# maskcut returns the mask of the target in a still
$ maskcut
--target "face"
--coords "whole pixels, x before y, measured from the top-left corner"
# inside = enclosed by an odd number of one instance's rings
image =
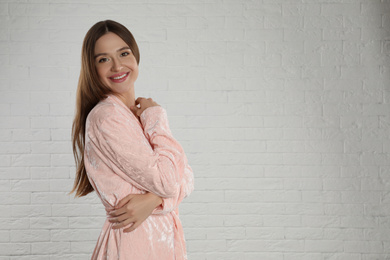
[[[95,64],[97,71],[97,73],[102,83],[107,86],[116,93],[120,94],[124,94],[130,91],[134,88],[134,83],[138,76],[138,65],[136,59],[128,45],[117,35],[111,32],[109,32],[98,39],[95,46]]]

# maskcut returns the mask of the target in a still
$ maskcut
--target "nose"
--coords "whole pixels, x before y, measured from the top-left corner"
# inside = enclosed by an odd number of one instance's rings
[[[112,61],[112,71],[116,72],[121,70],[122,69],[122,65],[121,61],[117,58],[114,58]]]

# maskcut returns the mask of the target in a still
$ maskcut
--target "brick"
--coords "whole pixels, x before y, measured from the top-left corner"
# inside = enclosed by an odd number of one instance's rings
[[[266,258],[270,260],[283,260],[283,255],[282,253],[272,252],[268,252],[264,253],[260,252],[246,252],[245,255],[245,259],[251,260],[264,259]],[[290,255],[291,255],[291,253],[287,253]],[[234,258],[237,259],[237,258],[238,257]],[[301,257],[300,260],[302,260]],[[313,260],[313,258],[310,259]]]
[[[267,227],[292,227],[301,226],[301,220],[300,216],[296,215],[270,215],[268,216],[264,216],[263,225]]]
[[[49,5],[47,4],[38,4],[18,3],[14,3],[16,4],[11,3],[10,5],[9,3],[9,12],[11,16],[42,16],[49,15]]]
[[[206,242],[205,240],[196,240],[188,241],[187,244],[188,250],[201,251],[202,249],[202,252],[216,252],[217,250],[221,250],[225,251],[227,248],[226,241],[223,239],[219,240],[211,240]]]
[[[302,226],[306,227],[319,228],[323,228],[324,226],[328,227],[339,228],[340,226],[340,221],[338,216],[334,216],[314,215],[306,215],[302,216]],[[317,246],[320,246],[320,241],[316,241],[318,242]],[[311,250],[312,252],[317,250]]]
[[[383,246],[381,242],[379,241],[345,241],[344,246],[346,252],[350,252],[354,253],[358,252],[365,253],[371,253],[369,252],[375,253],[383,251]]]
[[[329,179],[331,178],[324,180],[324,184],[323,189],[326,190],[341,190],[345,191],[348,190],[360,190],[361,187],[360,180],[352,179],[346,179],[348,178],[340,179]]]
[[[303,28],[303,18],[299,16],[275,16],[268,16],[268,15],[264,17],[264,28],[267,29],[287,28],[288,29],[298,29]]]
[[[204,7],[204,15],[207,16],[226,16],[230,17],[235,16],[242,16],[243,12],[243,4],[222,4],[224,5],[219,4],[215,4],[211,3],[213,4],[206,4]],[[188,9],[188,6],[192,6],[190,5],[186,5]],[[201,8],[197,7],[201,10],[203,9]],[[200,14],[199,10],[197,13]]]
[[[34,141],[49,140],[50,138],[50,131],[47,129],[26,130],[22,129],[16,129],[18,130],[14,130],[13,133],[12,140],[17,141],[27,141],[29,140]]]
[[[26,153],[30,152],[30,146],[28,143],[24,142],[15,142],[17,143],[9,142],[4,142],[0,148],[0,154],[13,154],[22,153]]]
[[[4,213],[2,217],[2,221],[0,225],[0,230],[11,230],[28,229],[29,227],[29,219],[25,217],[23,218],[18,218],[12,217],[11,219],[11,211],[10,206],[7,206],[7,208],[2,207],[2,212],[6,211],[9,213],[6,217]]]
[[[312,252],[318,252],[316,251],[325,252],[338,252],[343,251],[343,244],[338,242],[339,241],[325,240],[305,240],[305,251]]]
[[[244,28],[242,29],[249,28],[253,28],[251,27],[258,28],[265,28],[264,25],[264,21],[263,17],[259,16],[228,16],[224,19],[226,20],[225,25],[222,24],[221,28],[225,27],[228,28],[239,29]]]
[[[5,255],[8,256],[19,255],[26,255],[31,253],[30,249],[30,245],[26,243],[0,243],[0,252]]]
[[[292,16],[305,17],[313,15],[320,15],[321,7],[321,5],[317,3],[316,4],[308,3],[303,4],[293,3],[295,4],[287,3],[283,3],[282,8],[283,16],[291,15]]]
[[[381,1],[381,3],[377,3],[373,4],[372,2],[364,3],[362,3],[361,7],[361,11],[362,15],[367,16],[371,16],[381,14],[387,14],[390,9],[390,5],[385,1]]]
[[[89,242],[75,241],[77,242],[70,242],[70,249],[72,253],[78,253],[78,255],[80,255],[79,253],[84,253],[89,255],[94,250],[95,246],[96,245],[92,242],[87,241]]]
[[[321,190],[323,185],[321,179],[317,178],[291,178],[285,177],[284,180],[284,189],[291,190]]]
[[[229,228],[223,227],[220,227],[216,228],[211,228],[207,229],[207,239],[213,240],[224,239],[245,239],[245,228],[243,227],[231,227],[233,228],[227,227]]]
[[[11,166],[11,156],[9,155],[0,155],[0,166]]]
[[[30,73],[31,77],[37,79],[46,78],[54,78],[61,79],[68,78],[68,70],[67,68],[55,67],[32,67],[30,71]]]
[[[246,30],[245,33],[245,39],[249,40],[250,41],[261,41],[265,39],[267,39],[269,41],[282,41],[283,39],[284,31],[281,29],[253,29],[249,30]]]
[[[286,233],[283,227],[246,227],[246,238],[252,239],[273,240],[283,239]]]
[[[293,239],[297,240],[304,239],[318,240],[323,238],[324,232],[322,228],[312,228],[292,227],[288,227],[286,228],[285,229],[285,235],[286,239]]]
[[[49,241],[50,239],[50,231],[48,230],[13,230],[11,233],[11,242],[38,242]]]
[[[282,13],[282,5],[278,4],[273,4],[275,2],[272,2],[272,4],[266,3],[254,2],[248,2],[246,3],[245,4],[245,8],[244,15],[251,14],[251,15],[255,14],[260,15],[268,14],[277,15],[281,15]]]
[[[22,154],[18,155],[13,155],[12,158],[12,166],[49,166],[50,164],[50,155],[48,154]]]
[[[68,229],[69,227],[68,222],[68,218],[64,217],[44,217],[46,218],[38,217],[31,217],[30,220],[30,224],[32,229],[45,229],[43,230],[52,229],[59,229],[63,228],[64,229]]]
[[[45,141],[39,141],[37,142],[35,141],[31,143],[31,149],[32,153],[47,153],[56,154],[67,153],[71,153],[72,151],[71,145],[67,142],[63,142],[59,141],[55,142]]]
[[[343,26],[343,17],[345,17],[341,15],[335,16],[313,16],[312,14],[308,14],[310,15],[304,16],[304,27],[307,28],[342,28]]]
[[[359,13],[360,13],[360,4],[358,3],[350,4],[352,3],[347,3],[345,4],[341,3],[334,4],[336,3],[323,3],[325,4],[321,4],[321,14],[324,15],[353,15]]]
[[[244,241],[240,240],[228,240],[227,245],[230,251],[243,251],[276,252],[291,252],[303,250],[304,245],[304,241],[292,240],[283,240],[283,242],[276,240],[248,240]]]
[[[335,240],[339,239],[348,240],[360,240],[363,236],[363,230],[360,228],[343,228],[343,229],[335,227],[336,228],[331,228],[327,227],[328,228],[325,228],[323,234],[324,232],[323,238],[327,240]]]
[[[70,243],[68,242],[34,242],[36,243],[32,244],[31,250],[33,254],[62,254],[70,252]]]
[[[355,204],[351,203],[351,204],[346,203],[340,204],[342,203],[335,203],[331,204],[328,204],[324,206],[324,211],[326,215],[337,215],[341,216],[356,215],[356,216],[365,214],[364,213],[364,206],[360,204]]]
[[[15,205],[11,207],[12,215],[14,217],[27,217],[25,216],[32,217],[46,217],[50,216],[50,206],[46,205]]]
[[[14,192],[0,192],[0,193],[2,196],[7,198],[7,200],[2,202],[4,203],[2,204],[9,205],[21,204],[23,205],[30,204],[30,193],[28,192],[16,192],[12,191]]]
[[[23,179],[30,179],[29,167],[16,167],[8,168],[2,167],[4,168],[0,168],[0,179],[6,180]]]
[[[49,115],[49,105],[47,104],[11,104],[11,115],[14,116],[21,116],[25,115],[36,116],[45,116]]]
[[[51,139],[49,140],[58,141],[70,141],[71,139],[71,131],[70,127],[66,129],[57,128],[51,129],[51,135],[50,133]],[[71,125],[70,123],[69,126]]]

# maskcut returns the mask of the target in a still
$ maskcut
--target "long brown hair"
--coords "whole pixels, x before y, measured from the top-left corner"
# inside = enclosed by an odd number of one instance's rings
[[[119,36],[130,48],[139,65],[140,57],[139,50],[136,42],[130,31],[123,25],[114,21],[107,20],[99,22],[92,26],[85,36],[82,47],[82,61],[76,97],[76,110],[72,128],[72,141],[73,153],[77,169],[73,188],[70,194],[76,191],[75,197],[82,197],[95,190],[89,181],[84,164],[84,157],[86,122],[87,116],[97,103],[107,97],[107,95],[113,93],[110,88],[104,85],[99,79],[95,65],[94,53],[96,41],[106,33],[111,32]]]

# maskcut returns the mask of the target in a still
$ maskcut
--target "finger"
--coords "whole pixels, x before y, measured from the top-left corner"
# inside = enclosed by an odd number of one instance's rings
[[[123,230],[123,232],[127,232],[126,233],[134,231],[142,222],[138,221],[136,222],[134,222],[132,226]]]
[[[139,108],[135,106],[134,105],[131,109],[131,110],[134,115],[134,116],[139,117],[137,111],[141,108]]]
[[[118,229],[122,228],[122,227],[121,223],[115,223],[112,225],[112,229]]]
[[[126,209],[125,208],[122,208],[115,210],[110,213],[109,216],[112,217],[117,217],[125,213],[126,213]]]
[[[138,109],[137,112],[136,112],[138,117],[140,117],[140,116],[145,109]]]
[[[120,200],[118,204],[115,207],[115,209],[118,209],[122,207],[130,201],[133,197],[133,196],[134,195],[130,194]]]
[[[113,223],[112,228],[113,229],[118,229],[123,227],[122,223]]]
[[[129,214],[123,214],[119,216],[114,218],[111,218],[111,221],[114,223],[121,223],[125,221],[130,220],[133,218],[133,215]]]
[[[119,223],[128,218],[129,217],[125,214],[121,214],[123,215],[109,217],[107,218],[110,223]]]
[[[135,101],[136,106],[138,104],[139,104],[142,99],[144,99],[144,97],[138,97]]]
[[[125,214],[125,212],[126,214],[128,209],[125,207],[121,207],[123,208],[118,209],[115,211],[115,215],[111,215],[111,216],[116,217],[118,217]]]
[[[114,229],[118,229],[126,226],[130,224],[135,222],[136,221],[131,218],[130,218],[125,221],[118,223],[115,224],[111,227]]]

